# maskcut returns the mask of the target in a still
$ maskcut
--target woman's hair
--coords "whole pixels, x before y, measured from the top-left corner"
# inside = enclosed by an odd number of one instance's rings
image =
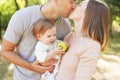
[[[36,38],[37,33],[38,34],[42,35],[46,32],[45,31],[53,27],[55,25],[50,22],[50,21],[42,19],[40,19],[36,21],[33,25],[33,34]]]
[[[82,30],[84,34],[90,38],[94,39],[96,41],[100,42],[101,46],[101,51],[104,51],[106,48],[107,47],[109,34],[108,35],[109,31],[109,9],[107,5],[103,2],[99,0],[89,0],[85,13],[84,21],[83,22],[83,26]]]

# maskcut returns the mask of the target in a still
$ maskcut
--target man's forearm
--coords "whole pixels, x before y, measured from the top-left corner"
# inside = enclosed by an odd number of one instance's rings
[[[2,56],[7,60],[14,64],[28,69],[31,70],[30,65],[30,63],[19,56],[16,52],[10,51],[2,51]]]

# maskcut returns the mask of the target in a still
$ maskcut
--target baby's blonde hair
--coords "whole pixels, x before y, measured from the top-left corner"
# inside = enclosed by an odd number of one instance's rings
[[[53,24],[49,21],[44,19],[40,19],[36,21],[33,25],[33,35],[36,37],[37,34],[43,35],[45,32],[47,30],[53,27],[55,25]]]

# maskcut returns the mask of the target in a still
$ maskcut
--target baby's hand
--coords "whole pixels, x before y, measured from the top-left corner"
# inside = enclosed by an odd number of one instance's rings
[[[56,64],[57,61],[58,63],[58,59],[52,58],[44,62],[41,62],[42,67],[43,66],[47,66]]]
[[[57,54],[55,55],[63,54],[66,52],[59,47],[55,47],[52,51],[52,53]]]
[[[67,50],[68,46],[69,45],[65,42],[64,41],[60,41],[57,45],[56,47],[61,49],[65,51]]]

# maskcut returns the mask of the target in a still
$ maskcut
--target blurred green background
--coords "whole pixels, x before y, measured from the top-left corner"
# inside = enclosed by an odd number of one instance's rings
[[[120,74],[120,43],[120,1],[118,0],[104,0],[108,5],[110,9],[110,15],[111,13],[110,20],[110,29],[109,44],[108,49],[104,52],[101,53],[101,57],[99,61],[98,60],[98,64],[96,72],[94,75],[92,80],[120,80],[119,74]],[[43,4],[47,2],[47,0],[0,0],[0,46],[2,41],[2,36],[3,36],[6,29],[9,21],[11,17],[16,11],[21,9],[25,7],[37,4]],[[13,80],[12,75],[13,77],[13,65],[1,57],[1,54],[0,56],[0,80]],[[76,0],[76,3],[78,4],[83,0]],[[73,22],[70,23],[73,25]]]

